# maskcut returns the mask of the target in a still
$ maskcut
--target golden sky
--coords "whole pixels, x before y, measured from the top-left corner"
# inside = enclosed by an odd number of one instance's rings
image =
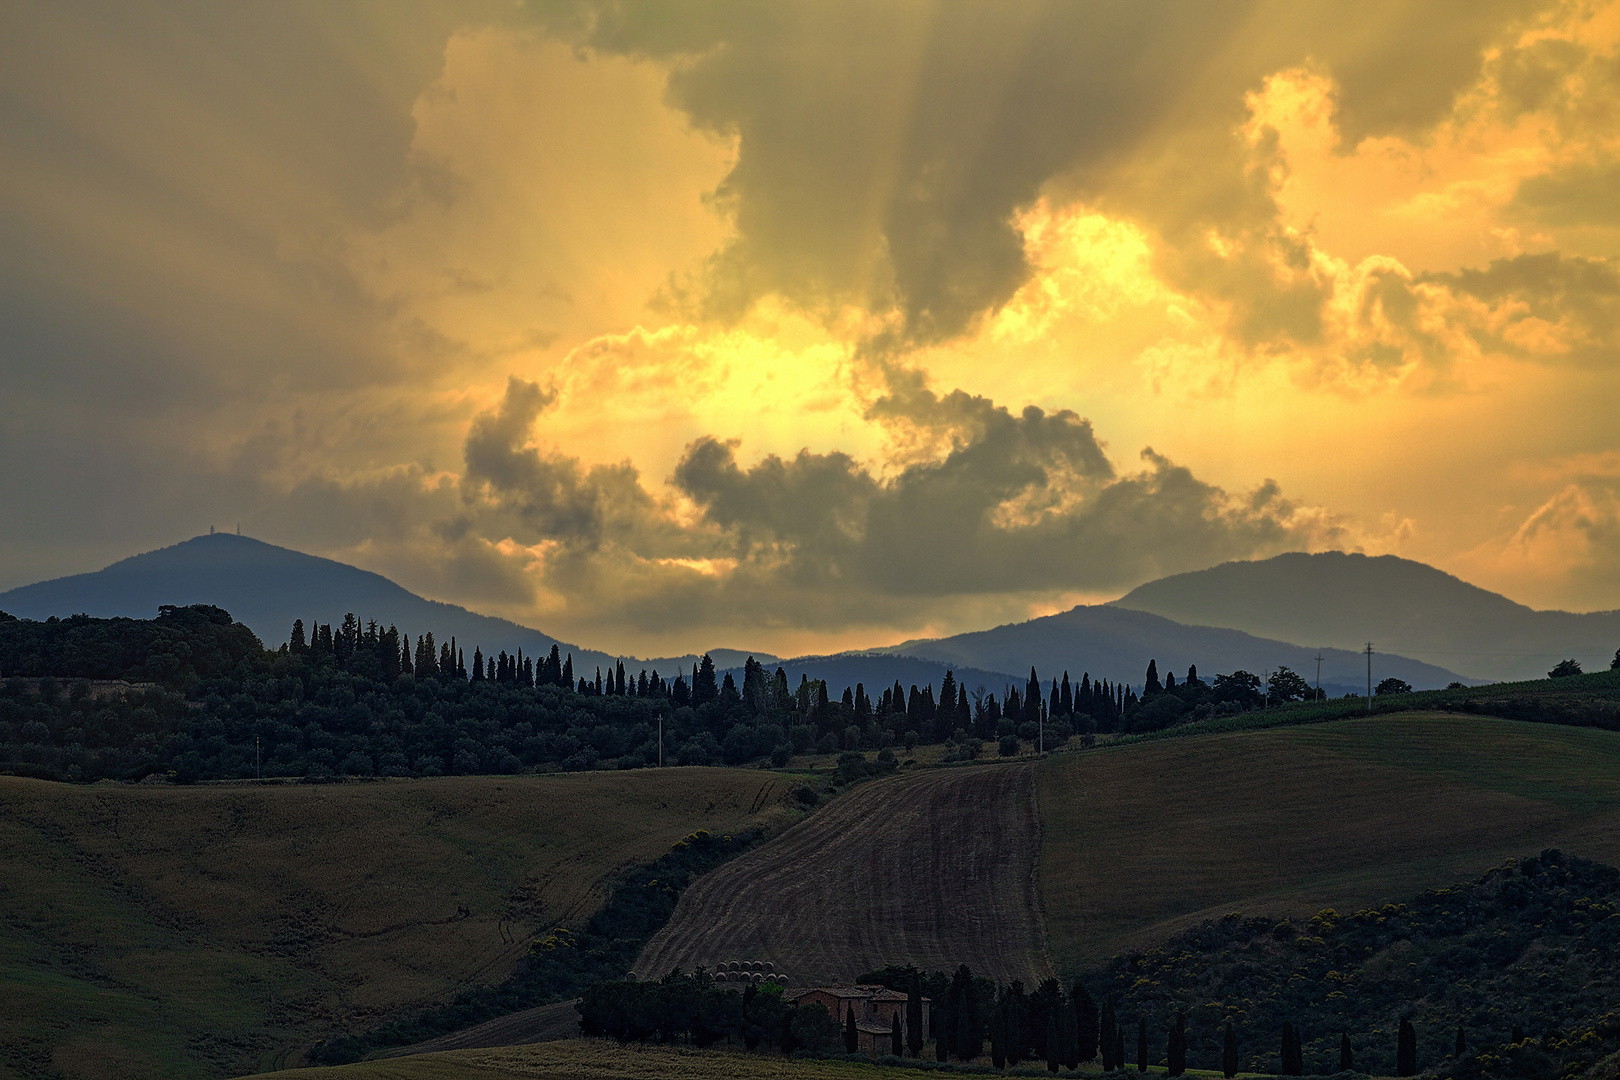
[[[0,23],[0,588],[86,569],[219,526],[374,569],[425,595],[515,619],[582,645],[648,655],[727,645],[792,655],[972,629],[1117,596],[1144,580],[1237,558],[1337,548],[1417,558],[1536,607],[1620,608],[1620,245],[1620,4],[1575,2],[924,3],[423,3],[7,4]]]

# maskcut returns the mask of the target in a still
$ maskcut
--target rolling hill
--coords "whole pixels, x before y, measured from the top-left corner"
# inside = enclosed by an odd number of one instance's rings
[[[914,963],[926,969],[949,969],[962,962],[1003,982],[1018,977],[1033,986],[1049,975],[1035,886],[1035,866],[1040,828],[1031,762],[918,772],[862,786],[780,836],[703,877],[684,894],[669,922],[646,946],[636,961],[638,974],[656,979],[674,968],[714,967],[729,960],[769,960],[796,985],[841,984],[888,963]]]
[[[1597,861],[1620,864],[1620,733],[1462,715],[1406,713],[1302,726],[1177,739],[909,774],[871,782],[695,884],[636,962],[643,975],[733,959],[771,960],[797,984],[851,976],[890,963],[946,968],[965,961],[980,973],[1027,979],[1049,968],[1070,977],[1125,949],[1149,945],[1196,921],[1230,912],[1309,915],[1326,906],[1355,910],[1457,880],[1510,857],[1554,847]],[[1024,894],[1038,847],[1038,894]]]
[[[1329,907],[1352,911],[1477,874],[1485,867],[1551,847],[1601,862],[1620,865],[1620,733],[1469,716],[1408,713],[1303,726],[1145,743],[1097,753],[1054,755],[1041,764],[1040,787],[1042,825],[1041,894],[1053,963],[1062,972],[1076,972],[1125,949],[1156,943],[1185,925],[1228,913],[1304,915]]]
[[[1326,552],[1317,554],[1291,553],[1260,561],[1226,563],[1207,570],[1175,575],[1139,586],[1114,603],[1113,607],[1151,613],[1180,622],[1239,630],[1259,636],[1354,650],[1370,639],[1380,650],[1420,659],[1479,679],[1504,680],[1542,677],[1560,658],[1575,657],[1589,670],[1607,667],[1620,645],[1620,611],[1581,614],[1531,609],[1421,563],[1395,557]]]
[[[1023,672],[1020,685],[1033,664],[1045,684],[1066,670],[1075,681],[1084,672],[1140,687],[1148,660],[1156,660],[1160,674],[1173,670],[1179,678],[1190,664],[1196,664],[1203,678],[1240,669],[1261,675],[1284,664],[1315,684],[1317,650],[1255,636],[1236,630],[1180,623],[1159,615],[1107,605],[1082,606],[1054,615],[945,638],[909,641],[874,653],[902,655],[993,671]],[[1330,696],[1366,692],[1366,657],[1345,649],[1322,649],[1321,683]],[[1420,689],[1442,687],[1460,678],[1453,671],[1402,656],[1379,653],[1373,659],[1373,683],[1393,675]]]
[[[121,560],[101,570],[27,585],[0,594],[0,611],[36,620],[82,612],[97,617],[152,618],[161,604],[212,604],[227,610],[272,649],[286,641],[294,619],[339,625],[348,611],[415,636],[430,632],[441,642],[454,636],[470,657],[475,644],[491,655],[499,650],[543,657],[553,644],[573,655],[576,671],[587,676],[595,666],[609,667],[620,657],[559,641],[535,629],[415,595],[381,575],[249,538],[215,533]],[[634,661],[670,676],[680,669],[689,671],[697,655]],[[747,653],[735,650],[710,650],[717,667],[740,666]],[[775,662],[775,656],[758,653],[761,662]]]
[[[0,776],[0,980],[7,1008],[0,1015],[0,1077],[209,1077],[283,1065],[289,1050],[446,1000],[462,989],[505,979],[535,933],[556,925],[578,926],[603,902],[603,877],[660,855],[695,828],[727,833],[792,816],[783,801],[790,785],[758,771],[690,768],[540,777],[467,777],[343,785],[67,785]]]

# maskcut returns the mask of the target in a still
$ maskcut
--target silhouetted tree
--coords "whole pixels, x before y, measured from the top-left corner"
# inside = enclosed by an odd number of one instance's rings
[[[1076,1045],[1077,1061],[1090,1061],[1097,1055],[1099,1046],[1099,1018],[1096,1003],[1080,982],[1076,982],[1071,990],[1070,1001],[1076,1020]]]
[[[1408,1019],[1403,1017],[1399,1023],[1396,1058],[1396,1075],[1400,1077],[1413,1076],[1417,1074],[1415,1029]]]
[[[1232,1080],[1238,1069],[1239,1062],[1237,1041],[1234,1028],[1229,1020],[1225,1027],[1223,1042],[1222,1063],[1223,1074],[1226,1080]]]
[[[1186,1038],[1184,1014],[1178,1013],[1175,1027],[1170,1031],[1167,1059],[1167,1076],[1178,1077],[1186,1072]]]
[[[852,1004],[846,1007],[846,1015],[844,1029],[844,1041],[846,1053],[853,1054],[858,1052],[859,1039],[856,1019]]]
[[[1137,1067],[1139,1072],[1147,1072],[1149,1065],[1148,1058],[1149,1052],[1147,1019],[1144,1015],[1139,1017],[1137,1037]]]
[[[1582,668],[1577,660],[1571,658],[1559,661],[1548,673],[1548,678],[1559,678],[1584,674]]]
[[[1115,1055],[1115,1035],[1117,1024],[1113,1005],[1110,998],[1105,997],[1100,1010],[1100,1047],[1101,1063],[1104,1071],[1112,1071],[1119,1068],[1123,1062]]]
[[[1353,1071],[1354,1063],[1353,1052],[1351,1042],[1347,1032],[1342,1032],[1340,1046],[1340,1061],[1339,1072]]]
[[[1456,1031],[1455,1048],[1455,1056],[1459,1059],[1463,1057],[1467,1050],[1467,1043],[1463,1027],[1459,1024]]]
[[[694,670],[693,683],[693,702],[695,706],[700,706],[719,697],[714,664],[710,656],[706,653]]]
[[[1303,1076],[1302,1044],[1300,1035],[1292,1023],[1285,1020],[1282,1031],[1281,1062],[1280,1075]]]

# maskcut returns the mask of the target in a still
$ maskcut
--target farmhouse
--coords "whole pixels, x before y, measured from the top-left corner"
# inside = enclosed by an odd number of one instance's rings
[[[898,1015],[904,1040],[909,1040],[906,1014],[907,994],[878,985],[848,985],[790,990],[784,994],[784,1000],[796,1005],[815,1003],[823,1005],[841,1028],[845,1024],[848,1011],[852,1008],[856,1019],[859,1052],[879,1056],[890,1053],[894,1018]],[[922,1031],[925,1039],[929,1029],[930,1015],[930,1000],[926,996],[922,1000]]]

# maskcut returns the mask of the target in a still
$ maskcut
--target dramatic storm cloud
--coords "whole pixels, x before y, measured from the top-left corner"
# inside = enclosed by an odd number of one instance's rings
[[[0,586],[76,571],[220,525],[367,566],[428,592],[608,648],[664,652],[733,640],[783,652],[978,626],[1116,593],[1159,574],[1295,548],[1351,547],[1419,557],[1533,604],[1620,606],[1613,426],[1620,308],[1620,5],[1547,2],[935,3],[805,2],[686,4],[11,4],[0,21]]]

